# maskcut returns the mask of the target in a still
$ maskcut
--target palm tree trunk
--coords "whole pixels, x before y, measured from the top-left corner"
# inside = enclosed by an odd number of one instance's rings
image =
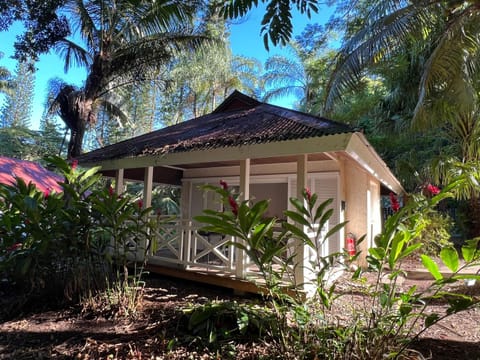
[[[71,134],[70,141],[68,147],[67,158],[70,159],[77,157],[82,153],[82,145],[87,125],[96,123],[96,113],[93,107],[93,100],[86,97],[85,92],[77,90],[71,86],[67,86],[62,89],[57,97],[60,109],[60,116],[70,130]]]

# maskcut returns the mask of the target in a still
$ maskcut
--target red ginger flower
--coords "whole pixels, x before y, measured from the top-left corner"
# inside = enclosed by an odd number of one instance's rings
[[[391,207],[393,211],[394,212],[398,212],[399,208],[400,210],[400,205],[394,193],[392,192],[390,192],[390,199]]]
[[[428,184],[426,188],[427,192],[431,195],[437,195],[440,191],[440,190],[437,186],[430,184]]]
[[[234,198],[232,197],[234,196],[229,196],[228,200],[231,207],[232,212],[236,217],[238,214],[238,208],[239,210],[238,204]]]
[[[45,189],[44,192],[44,196],[46,200],[49,196],[50,194],[50,189]]]
[[[75,170],[77,168],[78,164],[78,160],[74,159],[72,162],[71,166],[72,170]]]
[[[228,185],[226,181],[222,180],[220,180],[220,184],[224,190],[227,190],[228,189]]]
[[[138,200],[137,204],[139,209],[142,209],[143,207],[143,202],[140,198],[140,200]]]
[[[112,186],[109,186],[108,191],[109,191],[109,195],[112,197],[114,194],[114,190]]]

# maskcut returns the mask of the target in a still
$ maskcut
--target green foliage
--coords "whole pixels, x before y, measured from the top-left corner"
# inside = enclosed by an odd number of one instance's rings
[[[314,286],[313,298],[303,298],[297,288],[289,289],[286,284],[286,279],[293,280],[296,254],[289,250],[288,238],[298,241],[297,248],[301,249],[301,244],[317,250],[327,238],[339,230],[344,224],[336,225],[325,234],[320,230],[331,216],[332,210],[328,208],[330,200],[317,205],[317,196],[305,190],[303,200],[291,199],[292,209],[284,213],[290,221],[283,224],[283,231],[277,233],[271,230],[278,224],[275,218],[264,218],[269,202],[264,201],[253,204],[249,201],[238,202],[225,183],[222,188],[207,186],[222,196],[226,211],[222,212],[208,210],[196,219],[207,224],[205,230],[228,234],[237,237],[235,245],[246,253],[261,272],[267,296],[265,310],[275,318],[274,326],[270,317],[261,320],[261,328],[278,340],[279,350],[284,358],[309,359],[320,355],[327,359],[375,359],[396,358],[407,355],[409,345],[427,329],[446,317],[472,307],[479,303],[480,299],[471,295],[446,290],[446,286],[461,281],[480,280],[480,275],[467,274],[465,270],[480,263],[479,240],[468,241],[461,250],[463,260],[452,246],[445,246],[438,252],[442,265],[450,271],[449,275],[429,256],[423,253],[420,260],[433,279],[428,289],[420,291],[415,285],[404,289],[401,285],[403,275],[402,262],[423,246],[418,239],[431,224],[436,215],[434,210],[440,201],[453,197],[455,188],[463,186],[461,177],[434,196],[413,195],[406,205],[387,219],[383,231],[376,240],[377,246],[369,249],[366,257],[370,274],[376,279],[368,285],[363,268],[354,272],[351,279],[364,297],[365,306],[352,309],[345,307],[347,299],[340,300],[345,294],[335,292],[337,281],[328,282],[328,274],[333,269],[339,254],[322,256],[318,250],[309,264],[305,264],[314,275],[304,284],[294,285]],[[225,307],[235,314],[232,319],[242,318],[227,305],[208,304],[190,312],[190,329],[209,342],[230,333],[221,327],[215,328],[216,309]],[[446,311],[431,309],[430,305],[439,301],[447,304]],[[336,316],[339,307],[346,313],[340,322]]]
[[[149,209],[143,209],[127,196],[118,196],[108,189],[101,185],[101,178],[96,168],[84,170],[77,169],[59,158],[50,158],[49,162],[55,165],[65,178],[61,193],[40,192],[33,184],[26,184],[19,178],[14,186],[0,185],[0,210],[3,215],[0,219],[1,238],[0,249],[0,273],[2,278],[29,297],[49,296],[55,299],[76,300],[95,293],[105,288],[110,280],[115,280],[114,267],[119,266],[122,271],[118,280],[125,284],[129,281],[127,264],[132,261],[143,261],[148,242],[148,234],[154,225],[148,218]]]
[[[317,13],[319,2],[316,0],[294,0],[288,1],[268,0],[262,0],[263,3],[267,3],[266,12],[262,20],[262,26],[261,31],[263,35],[264,45],[268,51],[270,41],[275,47],[277,44],[284,45],[290,40],[293,31],[293,27],[291,19],[292,15],[292,5],[302,14],[306,14],[309,19],[312,13]],[[258,6],[258,0],[233,0],[225,3],[223,13],[226,18],[236,18],[244,16],[254,5]]]
[[[238,250],[242,251],[259,270],[263,280],[257,283],[264,291],[275,319],[274,324],[269,320],[262,325],[272,337],[278,339],[281,351],[292,353],[291,345],[303,353],[308,353],[309,349],[301,349],[310,335],[310,330],[318,318],[310,314],[309,306],[320,308],[321,313],[330,307],[334,298],[334,287],[327,283],[329,272],[337,262],[341,254],[330,254],[323,257],[318,250],[328,238],[340,230],[346,223],[335,225],[325,234],[322,230],[333,214],[333,210],[328,208],[332,200],[317,204],[318,196],[305,189],[302,200],[291,198],[292,210],[283,212],[289,221],[279,223],[278,219],[265,217],[270,203],[265,199],[254,204],[248,200],[238,203],[233,194],[224,182],[221,188],[208,185],[204,189],[217,192],[220,196],[224,204],[225,211],[204,210],[204,215],[195,217],[197,221],[207,224],[201,230],[216,232],[236,237],[234,244]],[[295,264],[295,252],[289,239],[295,240],[301,249],[311,248],[315,254],[309,263],[302,265]],[[312,275],[306,278],[304,284],[295,284],[295,271],[297,266],[305,267]],[[305,303],[305,292],[301,289],[313,287],[313,296]],[[289,282],[297,286],[289,288]],[[291,324],[292,318],[295,325]],[[281,231],[275,230],[280,227]]]
[[[256,339],[262,337],[266,331],[276,327],[276,319],[273,313],[267,309],[261,306],[239,303],[235,301],[214,301],[201,305],[194,306],[182,310],[185,316],[187,332],[193,337],[201,341],[217,346],[232,340],[249,339]]]
[[[447,247],[452,245],[451,238],[451,232],[453,228],[453,222],[447,214],[443,214],[437,211],[433,211],[424,215],[425,226],[418,236],[415,240],[422,244],[421,251],[424,254],[431,256],[438,256],[443,248]]]
[[[405,291],[400,287],[401,277],[405,275],[401,267],[402,261],[423,245],[416,240],[430,225],[433,210],[441,200],[455,196],[452,191],[459,185],[458,181],[444,188],[439,194],[432,197],[416,196],[411,199],[408,204],[393,215],[386,221],[385,228],[378,240],[376,248],[371,248],[367,257],[369,268],[376,272],[376,283],[365,293],[371,300],[371,305],[368,310],[356,317],[354,321],[359,330],[355,333],[356,342],[354,351],[369,354],[365,359],[380,358],[387,354],[395,358],[407,349],[408,345],[429,327],[446,317],[475,305],[479,300],[472,296],[444,291],[445,285],[466,279],[477,280],[480,276],[461,273],[462,270],[478,264],[480,254],[477,249],[477,242],[470,242],[461,250],[467,254],[461,266],[458,252],[451,246],[442,248],[439,253],[443,265],[450,270],[451,274],[446,276],[434,259],[424,254],[420,255],[422,263],[434,280],[426,290],[419,292],[414,285]],[[445,312],[427,310],[432,301],[446,301],[449,305]]]
[[[7,94],[5,103],[1,110],[1,121],[2,127],[29,127],[32,110],[34,90],[35,80],[35,75],[33,69],[34,63],[30,61],[28,62],[18,62],[15,75],[11,82],[12,87],[12,91]]]

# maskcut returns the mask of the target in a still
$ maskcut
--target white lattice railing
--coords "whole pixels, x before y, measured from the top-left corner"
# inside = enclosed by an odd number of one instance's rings
[[[148,261],[169,263],[184,267],[191,267],[200,266],[203,268],[220,270],[233,273],[235,269],[235,247],[232,243],[232,237],[214,233],[207,233],[199,231],[200,225],[194,223],[188,220],[177,220],[167,222],[162,224],[152,237],[153,243]]]
[[[201,225],[190,220],[176,220],[163,222],[152,236],[151,241],[148,260],[150,262],[160,264],[171,264],[180,267],[187,268],[198,267],[204,269],[210,269],[238,275],[236,268],[237,261],[236,256],[241,256],[242,252],[237,249],[233,243],[236,238],[216,233],[208,233],[200,231]],[[288,242],[289,246],[284,256],[279,256],[274,258],[274,263],[280,267],[284,266],[286,257],[292,254],[294,241],[291,238]],[[247,258],[245,258],[245,274],[257,272],[257,270],[252,262]],[[318,245],[322,256],[329,251],[327,242]],[[317,255],[313,252],[309,252],[309,260],[313,260]],[[294,265],[290,264],[288,269],[293,273]],[[326,228],[321,230],[325,234]]]

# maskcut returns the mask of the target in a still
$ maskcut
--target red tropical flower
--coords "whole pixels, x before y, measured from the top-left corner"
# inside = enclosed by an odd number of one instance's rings
[[[7,249],[8,252],[10,252],[14,251],[18,249],[21,249],[23,245],[22,243],[16,243],[14,244]]]
[[[45,189],[44,192],[44,198],[47,199],[49,197],[50,193],[50,189]]]
[[[138,200],[137,204],[139,209],[142,209],[143,207],[143,200],[139,199],[141,200]]]
[[[234,196],[229,196],[228,200],[231,207],[232,212],[236,217],[238,214],[238,208],[239,210],[238,204],[234,198],[232,197]]]
[[[75,170],[77,168],[78,164],[78,160],[74,159],[72,162],[71,166],[72,170]]]
[[[429,183],[426,187],[427,192],[431,195],[437,195],[440,191],[440,190],[437,186],[430,184]]]
[[[109,191],[109,195],[112,197],[114,194],[114,190],[112,186],[109,186],[108,191]]]
[[[228,185],[226,181],[222,180],[220,180],[220,184],[224,190],[227,190],[228,189]]]
[[[399,208],[400,210],[400,205],[397,198],[393,192],[390,192],[390,198],[391,208],[393,211],[394,212],[398,212]]]

